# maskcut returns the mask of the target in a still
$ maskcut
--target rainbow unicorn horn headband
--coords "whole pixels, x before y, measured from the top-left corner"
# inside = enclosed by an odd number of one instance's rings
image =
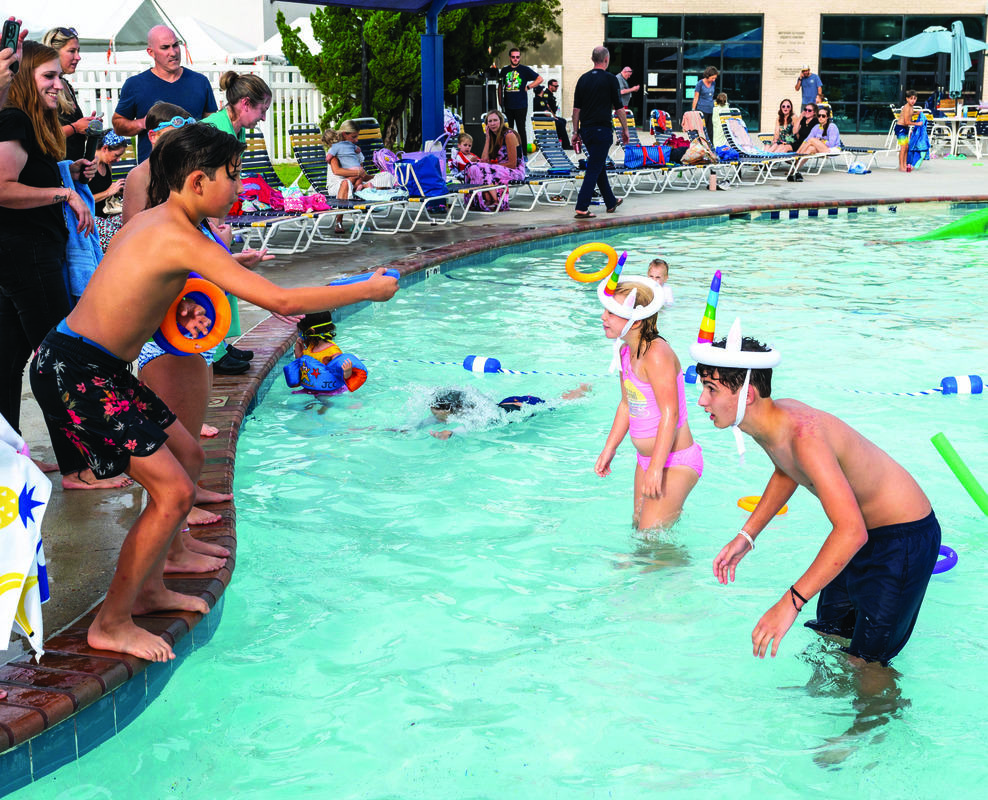
[[[698,342],[690,345],[689,351],[692,359],[698,363],[716,367],[747,369],[770,369],[781,363],[781,354],[773,348],[765,352],[741,351],[742,336],[740,318],[734,321],[728,335],[725,347],[717,347],[711,342]]]

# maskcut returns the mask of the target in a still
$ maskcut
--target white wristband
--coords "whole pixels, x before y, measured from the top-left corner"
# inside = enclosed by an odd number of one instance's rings
[[[754,541],[752,537],[742,528],[737,534],[741,536],[749,543],[751,550],[754,550]]]

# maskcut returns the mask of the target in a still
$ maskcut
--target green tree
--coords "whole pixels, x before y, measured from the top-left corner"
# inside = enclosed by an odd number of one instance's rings
[[[407,147],[417,147],[420,129],[421,81],[420,37],[425,27],[423,15],[328,6],[311,13],[312,32],[322,51],[313,54],[278,11],[276,22],[282,37],[284,55],[299,68],[304,77],[317,86],[323,96],[326,110],[321,123],[331,124],[361,115],[361,29],[368,48],[368,66],[371,108],[381,124],[385,142],[394,145],[402,116],[412,102]],[[561,32],[556,19],[561,9],[559,0],[537,0],[525,3],[505,4],[447,12],[439,16],[439,31],[444,37],[444,71],[447,95],[455,95],[459,89],[460,77],[488,66],[491,52],[500,52],[509,41],[522,49],[543,44],[547,32]]]

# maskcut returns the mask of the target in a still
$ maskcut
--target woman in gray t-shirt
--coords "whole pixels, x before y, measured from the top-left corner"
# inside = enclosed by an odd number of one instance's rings
[[[714,105],[715,87],[716,80],[720,72],[715,66],[708,66],[704,71],[702,79],[696,84],[693,101],[692,109],[698,111],[703,114],[707,137],[712,136],[712,114]]]

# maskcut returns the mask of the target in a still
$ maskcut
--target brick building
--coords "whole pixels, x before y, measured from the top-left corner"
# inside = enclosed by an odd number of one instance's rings
[[[731,106],[739,106],[751,125],[771,130],[779,103],[784,97],[800,103],[794,84],[802,65],[808,64],[821,78],[841,131],[867,133],[887,130],[890,122],[889,104],[901,104],[905,88],[916,88],[922,101],[939,86],[947,86],[948,56],[880,61],[870,55],[936,24],[949,28],[954,19],[963,21],[968,37],[985,41],[986,30],[985,0],[944,0],[943,6],[912,0],[873,0],[865,6],[846,0],[835,0],[825,12],[782,0],[765,0],[759,3],[737,0],[707,0],[703,5],[651,0],[565,0],[562,5],[562,62],[566,85],[575,86],[575,77],[590,68],[590,51],[602,42],[610,48],[612,72],[630,65],[633,70],[632,83],[644,88],[633,96],[631,105],[641,126],[653,108],[665,109],[676,119],[691,106],[694,86],[706,66],[713,65],[722,71],[716,89],[727,92]],[[977,53],[964,81],[964,103],[981,101],[984,87],[984,56]],[[562,97],[567,115],[573,95]]]

